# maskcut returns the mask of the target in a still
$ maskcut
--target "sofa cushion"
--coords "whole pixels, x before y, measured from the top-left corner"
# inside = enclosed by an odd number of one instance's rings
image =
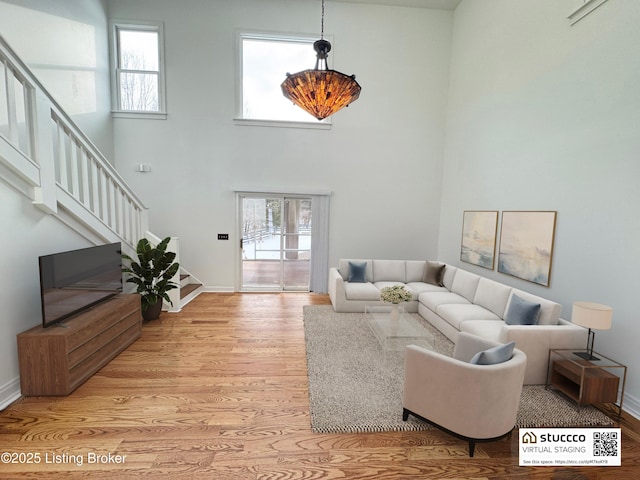
[[[541,306],[538,321],[538,325],[556,325],[558,324],[562,308],[560,304],[514,288],[511,294],[507,309],[514,295],[518,296],[524,300],[535,303],[540,303]]]
[[[460,327],[460,331],[472,334],[485,339],[497,342],[500,342],[500,337],[502,328],[504,325],[504,321],[500,320],[469,320],[461,323]]]
[[[405,283],[405,261],[401,260],[373,260],[373,282],[386,281]]]
[[[410,260],[405,262],[405,280],[407,284],[413,282],[421,282],[423,281],[426,265],[426,261],[420,261]]]
[[[473,301],[480,278],[479,276],[461,269],[458,269],[454,278],[451,291],[464,297],[471,302]]]
[[[447,290],[451,291],[452,286],[455,275],[458,269],[455,267],[448,265],[446,265],[443,276],[442,281]]]
[[[347,300],[372,301],[380,301],[380,291],[371,283],[357,283],[347,282],[344,284],[345,292],[345,296]]]
[[[524,300],[517,295],[514,294],[511,299],[508,309],[504,317],[505,323],[509,325],[535,325],[537,324],[541,306],[540,303],[535,303]]]
[[[444,275],[444,272],[446,265],[439,262],[427,261],[426,266],[423,282],[428,283],[439,286],[443,286],[442,279]]]
[[[486,320],[500,320],[500,318],[492,312],[479,305],[471,304],[442,304],[436,308],[436,313],[448,323],[459,330],[462,323],[467,321]]]
[[[437,312],[437,308],[441,305],[446,304],[469,304],[470,302],[466,299],[458,294],[446,291],[430,291],[419,294],[419,302],[434,312]]]
[[[426,283],[419,281],[414,282],[410,282],[406,283],[407,288],[411,289],[411,290],[416,292],[418,295],[424,292],[447,292],[447,288]]]
[[[355,283],[366,283],[366,272],[367,262],[353,262],[349,261],[349,267],[348,282]]]
[[[511,359],[513,355],[513,351],[515,346],[515,342],[509,342],[509,343],[501,345],[479,352],[471,359],[469,363],[480,365],[491,365],[503,363]]]
[[[480,278],[473,303],[480,305],[495,313],[498,317],[503,318],[505,313],[507,302],[512,288],[508,286],[486,278]]]

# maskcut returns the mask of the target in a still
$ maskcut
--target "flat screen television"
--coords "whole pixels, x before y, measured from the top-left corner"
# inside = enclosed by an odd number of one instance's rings
[[[43,327],[50,326],[90,308],[95,305],[123,292],[121,246],[120,242],[116,243],[47,255],[39,257],[39,262]]]

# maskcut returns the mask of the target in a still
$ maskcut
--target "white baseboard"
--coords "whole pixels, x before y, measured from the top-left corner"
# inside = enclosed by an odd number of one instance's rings
[[[0,411],[4,410],[10,405],[21,397],[20,382],[19,376],[6,383],[0,387]]]
[[[625,394],[622,407],[625,412],[633,416],[640,421],[640,400],[637,398],[627,394]]]
[[[203,288],[203,292],[212,293],[234,293],[235,291],[234,287],[214,286],[206,286]]]

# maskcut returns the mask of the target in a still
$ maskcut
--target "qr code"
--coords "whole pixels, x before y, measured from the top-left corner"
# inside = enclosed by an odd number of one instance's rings
[[[603,431],[604,432],[593,432],[593,455],[603,457],[614,457],[618,455],[618,431],[607,432]]]

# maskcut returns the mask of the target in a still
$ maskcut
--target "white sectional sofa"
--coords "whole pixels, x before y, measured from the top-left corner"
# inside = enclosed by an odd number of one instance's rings
[[[329,278],[329,293],[333,307],[338,312],[363,312],[365,305],[380,303],[379,297],[381,287],[403,283],[413,294],[414,299],[405,305],[406,311],[418,313],[455,343],[459,332],[463,331],[500,343],[516,342],[516,347],[527,355],[527,367],[524,384],[542,384],[546,382],[549,349],[583,349],[587,340],[587,330],[560,318],[561,308],[560,304],[480,276],[455,266],[445,265],[440,284],[428,283],[434,279],[426,267],[434,268],[434,262],[418,261],[362,259],[341,259],[338,266],[330,269]],[[529,307],[540,305],[535,325],[521,325],[514,316],[519,302]],[[365,281],[349,282],[350,262],[360,266],[366,263]]]
[[[380,304],[380,291],[383,287],[400,284],[405,284],[407,288],[414,293],[414,300],[405,304],[405,310],[412,313],[418,312],[418,294],[427,291],[447,291],[446,288],[424,282],[426,267],[426,261],[342,259],[337,268],[331,268],[329,272],[329,283],[328,287],[330,298],[336,312],[364,312],[365,305]],[[349,262],[358,263],[366,263],[365,282],[349,282]]]

